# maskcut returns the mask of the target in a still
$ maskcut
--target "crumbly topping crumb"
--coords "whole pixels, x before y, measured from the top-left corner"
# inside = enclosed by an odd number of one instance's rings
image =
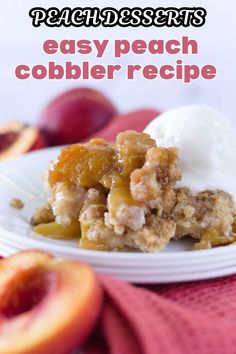
[[[11,207],[18,209],[20,209],[24,208],[24,203],[21,199],[17,198],[13,198],[10,202],[11,203],[9,203]]]

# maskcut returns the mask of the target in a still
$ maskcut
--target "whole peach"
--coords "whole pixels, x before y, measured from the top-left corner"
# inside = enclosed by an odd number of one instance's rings
[[[84,139],[88,136],[99,130],[108,124],[117,111],[113,104],[101,93],[93,89],[85,88],[75,88],[60,95],[49,103],[42,113],[39,120],[39,128],[46,136],[50,145],[55,146],[53,145],[71,144],[76,143]]]

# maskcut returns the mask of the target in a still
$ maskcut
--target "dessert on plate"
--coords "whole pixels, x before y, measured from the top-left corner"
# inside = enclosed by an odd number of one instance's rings
[[[171,134],[168,135],[170,143],[163,142],[165,135],[168,131],[163,119],[169,124],[168,119],[160,117],[153,121],[146,129],[155,139],[145,132],[126,131],[118,134],[114,143],[110,143],[102,139],[93,139],[86,144],[75,144],[62,149],[57,159],[51,163],[45,177],[45,181],[50,194],[47,204],[37,209],[32,218],[33,230],[39,233],[49,235],[50,229],[63,230],[65,234],[78,238],[78,247],[97,250],[115,251],[138,250],[146,252],[155,252],[166,247],[172,238],[179,239],[186,236],[196,239],[195,249],[202,249],[214,246],[233,243],[236,239],[236,224],[235,219],[236,211],[233,194],[225,181],[225,188],[220,188],[215,184],[210,184],[212,170],[204,171],[203,177],[209,172],[209,184],[193,183],[194,179],[200,181],[200,177],[196,175],[196,159],[192,161],[194,177],[189,170],[192,155],[190,147],[188,156],[182,158],[183,149],[180,143],[183,139],[170,140]],[[202,156],[203,161],[199,168],[199,176],[202,168],[207,170],[206,157]],[[179,135],[183,124],[175,124],[175,137]],[[197,143],[204,148],[204,141],[207,137],[206,131]],[[187,111],[183,114],[191,116],[191,112]],[[186,122],[186,131],[191,133]],[[159,125],[161,129],[155,129]]]

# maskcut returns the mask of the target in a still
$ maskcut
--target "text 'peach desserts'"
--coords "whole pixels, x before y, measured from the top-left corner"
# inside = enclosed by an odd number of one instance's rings
[[[174,147],[159,147],[149,134],[132,131],[119,133],[115,142],[111,144],[101,139],[94,139],[84,145],[80,144],[73,145],[62,149],[59,156],[49,167],[46,177],[50,195],[47,205],[39,208],[32,217],[33,230],[38,233],[48,235],[57,231],[78,239],[78,245],[82,248],[97,250],[122,251],[135,249],[147,252],[154,252],[165,248],[172,238],[178,239],[184,236],[191,236],[198,241],[194,248],[208,248],[212,246],[231,243],[235,240],[235,208],[233,200],[230,194],[222,190],[205,190],[195,193],[185,186],[178,187],[177,183],[181,180],[181,172],[178,149]]]

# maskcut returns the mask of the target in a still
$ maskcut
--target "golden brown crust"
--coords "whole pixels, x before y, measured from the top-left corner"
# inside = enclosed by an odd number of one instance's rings
[[[48,204],[38,207],[34,213],[34,214],[31,219],[31,225],[36,226],[40,224],[48,223],[54,221],[55,219],[51,206]]]
[[[222,191],[205,191],[194,195],[186,188],[176,189],[176,195],[177,201],[175,206],[173,209],[172,214],[177,224],[176,237],[178,238],[187,235],[189,235],[199,240],[203,234],[209,229],[215,229],[223,236],[230,236],[234,219],[235,207],[232,198],[226,193]]]

